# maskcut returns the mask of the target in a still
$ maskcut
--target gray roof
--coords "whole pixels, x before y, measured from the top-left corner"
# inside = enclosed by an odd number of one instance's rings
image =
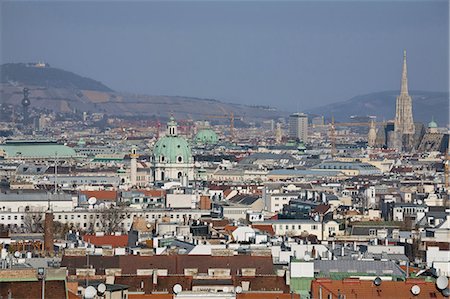
[[[239,194],[229,199],[230,202],[238,204],[247,205],[251,205],[261,198],[260,196],[251,195],[245,194]]]
[[[343,173],[339,170],[331,170],[333,169],[327,170],[315,170],[311,169],[307,170],[298,170],[284,169],[281,169],[277,170],[273,170],[268,173],[268,175],[278,175],[299,176],[330,176],[343,175]]]
[[[344,272],[353,273],[351,272],[360,273],[366,273],[370,275],[387,276],[405,276],[405,272],[397,265],[393,262],[389,261],[374,261],[352,260],[314,260],[314,266],[315,270],[322,274],[339,273],[346,273]]]
[[[62,193],[54,194],[52,193],[39,191],[35,192],[31,191],[31,192],[16,191],[18,192],[8,192],[0,193],[0,201],[21,201],[25,202],[34,201],[45,201],[49,200],[54,201],[72,201],[72,195],[67,193]]]
[[[399,227],[385,226],[372,226],[366,225],[368,226],[352,226],[351,233],[351,235],[365,236],[369,236],[369,231],[373,229],[378,230],[376,231],[383,229],[387,229],[388,233],[388,235],[391,235],[392,234],[392,230],[397,228]]]

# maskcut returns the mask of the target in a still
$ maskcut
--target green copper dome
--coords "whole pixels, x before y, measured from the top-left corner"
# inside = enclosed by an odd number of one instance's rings
[[[191,149],[188,143],[184,138],[176,136],[166,136],[158,140],[153,149],[153,158],[155,162],[160,163],[192,163],[192,156]]]
[[[433,117],[431,122],[429,122],[428,127],[429,128],[437,128],[438,127],[436,121],[435,123],[434,119]]]
[[[158,140],[155,145],[153,149],[153,161],[157,163],[178,163],[182,164],[189,163],[193,163],[193,159],[191,149],[188,143],[184,138],[177,136],[177,124],[175,120],[172,115],[167,125],[167,135]]]
[[[211,129],[201,129],[196,135],[194,139],[196,144],[211,145],[217,144],[218,140],[218,137],[216,133]]]

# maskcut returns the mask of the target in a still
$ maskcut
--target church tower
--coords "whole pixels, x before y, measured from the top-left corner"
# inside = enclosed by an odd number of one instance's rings
[[[376,146],[376,142],[377,134],[375,123],[373,119],[371,121],[369,130],[368,135],[368,146],[372,148]]]
[[[408,90],[407,69],[406,54],[406,50],[404,50],[403,61],[403,66],[401,84],[401,90],[399,95],[396,100],[396,113],[394,127],[395,136],[397,146],[400,150],[404,148],[404,140],[411,140],[415,132],[415,127],[413,119],[412,106],[412,100],[409,94]],[[406,147],[410,148],[410,145],[406,145]]]

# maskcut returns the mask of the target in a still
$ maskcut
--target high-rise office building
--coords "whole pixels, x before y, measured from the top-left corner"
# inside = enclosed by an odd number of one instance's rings
[[[303,113],[295,113],[289,116],[289,137],[292,138],[298,139],[299,141],[308,142],[308,115]]]

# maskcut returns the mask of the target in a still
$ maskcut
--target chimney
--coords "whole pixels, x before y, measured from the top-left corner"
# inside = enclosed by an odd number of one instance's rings
[[[156,269],[154,270],[153,271],[153,285],[157,285],[158,283],[158,276],[157,269]]]
[[[53,217],[53,213],[49,210],[47,210],[45,214],[44,227],[44,248],[47,255],[53,255],[54,253],[54,232]]]

